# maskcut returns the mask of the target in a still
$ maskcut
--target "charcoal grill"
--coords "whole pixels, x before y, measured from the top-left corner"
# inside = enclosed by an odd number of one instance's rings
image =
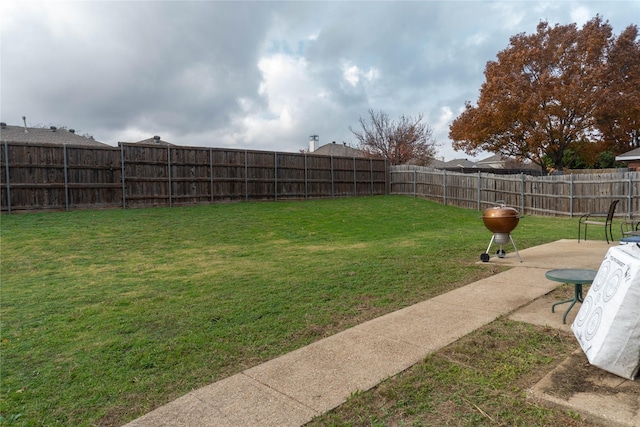
[[[489,251],[494,243],[500,246],[496,253],[499,258],[506,257],[506,252],[503,247],[510,241],[513,246],[518,259],[522,262],[511,233],[518,225],[520,217],[518,211],[513,208],[505,206],[504,201],[498,201],[499,205],[488,208],[483,212],[482,220],[486,228],[493,233],[492,237],[485,253],[481,254],[480,258],[482,262],[488,262],[490,258]]]

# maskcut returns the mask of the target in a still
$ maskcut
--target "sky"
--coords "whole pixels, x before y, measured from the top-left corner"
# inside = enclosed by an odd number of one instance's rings
[[[368,110],[385,111],[391,118],[420,115],[433,130],[439,156],[447,160],[473,157],[453,150],[448,136],[450,123],[462,112],[466,101],[476,104],[483,81],[485,65],[509,45],[509,37],[520,33],[533,34],[539,22],[582,25],[597,15],[610,22],[616,36],[629,25],[640,25],[640,0],[611,1],[317,1],[55,1],[1,0],[0,5],[0,120],[10,125],[22,125],[24,115],[28,126],[66,126],[115,147],[119,141],[134,142],[160,135],[163,140],[179,145],[290,152],[308,148],[310,135],[319,135],[319,146],[335,141],[357,147],[357,141],[348,127],[359,129],[359,117],[368,118]]]

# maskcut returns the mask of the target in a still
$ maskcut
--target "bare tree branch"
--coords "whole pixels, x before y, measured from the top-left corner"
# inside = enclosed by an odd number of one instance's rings
[[[358,130],[351,127],[349,129],[359,142],[359,148],[371,156],[386,158],[393,165],[404,164],[410,162],[421,165],[427,165],[432,161],[436,153],[437,144],[433,136],[433,129],[424,122],[422,113],[415,117],[402,115],[397,121],[389,118],[388,114],[383,111],[376,111],[368,109],[369,121],[362,117],[358,120],[362,130]]]

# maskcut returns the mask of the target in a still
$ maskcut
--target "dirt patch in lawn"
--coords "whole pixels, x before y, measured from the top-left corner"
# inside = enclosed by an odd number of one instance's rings
[[[582,351],[575,351],[560,366],[552,371],[548,379],[540,388],[545,394],[567,401],[578,394],[596,396],[599,400],[607,398],[614,398],[616,404],[626,409],[631,413],[638,413],[640,409],[640,381],[626,380],[622,378],[591,365]]]
[[[558,408],[548,408],[529,401],[525,391],[537,383],[576,350],[575,338],[565,331],[508,320],[501,318],[433,354],[420,363],[368,391],[355,394],[343,405],[313,421],[312,426],[344,425],[359,426],[442,425],[504,425],[587,426],[591,425],[574,413]]]

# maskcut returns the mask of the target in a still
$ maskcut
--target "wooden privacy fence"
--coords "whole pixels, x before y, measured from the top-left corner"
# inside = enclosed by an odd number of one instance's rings
[[[104,147],[14,143],[4,142],[0,154],[1,174],[1,211],[6,212],[29,210],[89,209],[93,208],[167,206],[241,200],[273,200],[345,197],[387,194],[388,170],[386,160],[312,155],[301,153],[287,153],[164,145],[145,145],[120,143],[118,147]]]
[[[616,217],[640,213],[640,172],[597,173],[585,174],[557,175],[537,177],[523,174],[511,175],[498,175],[479,172],[475,174],[461,173],[416,166],[392,166],[390,172],[390,194],[413,195],[451,205],[472,209],[483,210],[499,201],[504,201],[506,205],[518,208],[522,214],[541,215],[562,215],[577,216],[590,212],[606,212],[612,200],[619,199]]]
[[[0,151],[0,206],[1,212],[119,207],[167,206],[232,201],[305,199],[390,194],[410,195],[465,208],[482,210],[500,201],[520,209],[523,214],[576,216],[589,212],[606,211],[612,199],[620,199],[616,216],[640,213],[640,172],[598,173],[536,177],[522,174],[510,175],[483,173],[460,173],[415,166],[387,166],[386,160],[201,147],[187,147],[167,145],[147,145],[120,143],[118,147],[81,146],[3,142]]]

